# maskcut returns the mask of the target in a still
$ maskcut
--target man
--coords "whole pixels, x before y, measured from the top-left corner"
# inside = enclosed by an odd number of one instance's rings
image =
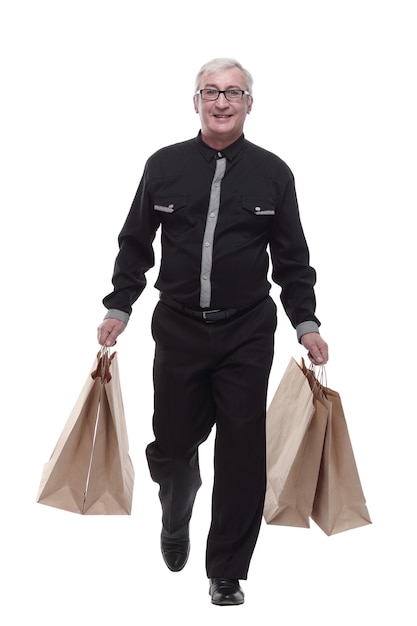
[[[145,272],[154,265],[153,242],[157,229],[161,226],[161,265],[155,286],[161,293],[153,315],[152,331],[155,341],[154,378],[155,403],[153,421],[155,440],[145,449],[151,476],[160,486],[159,495],[162,507],[161,551],[166,564],[173,572],[184,568],[190,549],[189,526],[194,500],[201,483],[197,450],[216,425],[212,519],[207,542],[206,565],[211,601],[218,605],[242,604],[245,598],[239,581],[246,578],[262,519],[265,489],[265,417],[268,379],[273,357],[273,344],[276,325],[276,306],[269,294],[267,248],[272,260],[272,278],[280,287],[283,306],[313,364],[325,364],[329,349],[319,333],[319,322],[315,315],[315,271],[309,264],[309,254],[299,217],[293,177],[283,160],[244,139],[243,126],[253,104],[251,75],[234,59],[215,59],[204,65],[197,75],[194,106],[200,118],[201,130],[196,138],[161,149],[148,159],[137,193],[119,237],[120,248],[115,264],[113,279],[114,291],[102,300],[109,311],[97,332],[100,345],[112,346],[127,324],[133,304],[146,285]]]

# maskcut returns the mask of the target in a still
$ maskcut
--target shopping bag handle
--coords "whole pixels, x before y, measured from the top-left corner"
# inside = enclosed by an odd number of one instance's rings
[[[320,392],[325,393],[325,389],[327,388],[327,375],[326,370],[324,365],[316,366],[310,362],[308,369],[303,358],[301,358],[301,368],[305,375],[309,378],[311,385],[313,394]]]
[[[97,358],[98,362],[97,367],[91,374],[91,376],[94,380],[99,377],[101,378],[101,383],[104,384],[109,382],[112,377],[110,373],[110,364],[116,353],[117,352],[110,353],[109,347],[103,346],[99,352],[98,351]]]

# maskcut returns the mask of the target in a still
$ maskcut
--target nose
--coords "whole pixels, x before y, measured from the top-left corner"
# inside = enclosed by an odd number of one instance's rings
[[[216,104],[219,106],[227,106],[229,103],[224,93],[222,92],[221,92],[218,97],[216,101]],[[222,100],[219,99],[223,98],[222,99]]]

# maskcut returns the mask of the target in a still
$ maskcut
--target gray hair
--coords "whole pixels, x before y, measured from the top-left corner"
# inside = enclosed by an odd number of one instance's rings
[[[195,93],[200,89],[200,82],[203,76],[207,74],[233,68],[236,68],[242,71],[245,82],[245,89],[252,94],[253,82],[253,78],[249,71],[244,68],[238,61],[232,58],[215,58],[203,65],[196,76],[195,87]]]

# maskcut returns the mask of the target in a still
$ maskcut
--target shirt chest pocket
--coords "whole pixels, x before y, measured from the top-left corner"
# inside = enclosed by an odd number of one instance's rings
[[[193,227],[194,221],[188,209],[187,198],[186,196],[161,196],[153,198],[153,209],[159,216],[163,230],[174,235],[188,230]]]
[[[241,217],[242,226],[245,235],[249,236],[266,232],[271,228],[275,214],[275,207],[270,200],[252,196],[245,196],[242,198]]]
[[[178,197],[168,196],[163,197],[154,198],[154,210],[163,213],[172,213],[185,207],[187,203],[185,196]]]

